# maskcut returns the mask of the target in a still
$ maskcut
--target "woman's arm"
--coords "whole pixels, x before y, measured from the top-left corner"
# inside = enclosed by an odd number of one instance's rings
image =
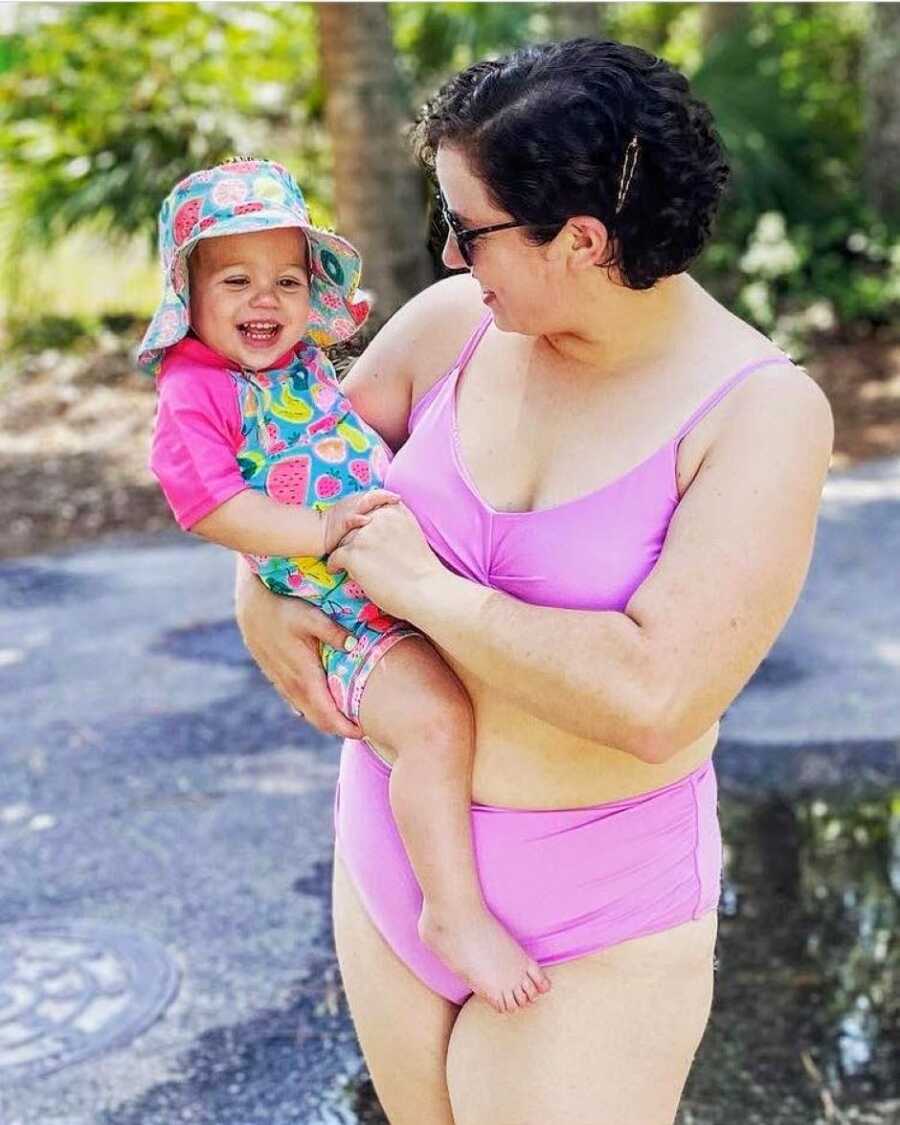
[[[665,761],[709,729],[742,689],[784,626],[799,596],[811,559],[818,508],[833,444],[833,422],[827,398],[810,378],[761,375],[744,392],[740,410],[730,411],[672,519],[660,559],[622,613],[565,610],[531,605],[453,575],[439,564],[407,509],[397,505],[375,513],[369,526],[351,533],[330,557],[329,567],[346,568],[387,611],[410,620],[463,667],[537,717],[589,740],[618,748],[650,763]]]

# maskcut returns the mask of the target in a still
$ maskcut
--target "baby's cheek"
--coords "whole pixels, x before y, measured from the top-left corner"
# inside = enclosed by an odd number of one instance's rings
[[[225,309],[219,307],[206,287],[202,283],[196,287],[192,287],[190,299],[190,322],[196,333],[208,343],[229,323]]]

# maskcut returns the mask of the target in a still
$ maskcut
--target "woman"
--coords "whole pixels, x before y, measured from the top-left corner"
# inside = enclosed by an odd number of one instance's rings
[[[392,1125],[658,1125],[670,1124],[710,1010],[721,854],[712,758],[720,717],[756,669],[787,620],[805,580],[833,438],[831,411],[818,386],[766,338],[723,308],[685,272],[707,239],[728,170],[709,114],[670,65],[634,47],[584,40],[533,47],[470,68],[445,85],[419,121],[420,154],[435,170],[450,228],[443,261],[467,272],[434,285],[395,315],[360,358],[343,384],[356,407],[398,452],[386,482],[405,502],[379,510],[331,555],[383,608],[428,633],[462,680],[476,709],[473,834],[484,901],[546,969],[553,988],[524,1010],[502,1016],[472,998],[416,940],[417,890],[388,812],[389,771],[330,704],[316,653],[317,637],[340,645],[344,631],[300,602],[273,597],[240,571],[237,612],[249,648],[283,695],[322,731],[343,734],[333,895],[336,946],[352,1015],[377,1092]]]

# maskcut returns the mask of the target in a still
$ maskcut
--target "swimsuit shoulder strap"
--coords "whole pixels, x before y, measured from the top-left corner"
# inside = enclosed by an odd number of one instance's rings
[[[493,319],[492,315],[489,311],[480,322],[465,343],[461,351],[450,368],[439,378],[432,385],[414,404],[409,414],[408,427],[412,429],[421,413],[433,400],[441,389],[447,382],[450,375],[457,375],[464,369]]]
[[[697,408],[680,429],[676,436],[676,442],[680,441],[729,391],[755,371],[764,366],[772,364],[789,364],[793,362],[789,356],[772,356],[751,363],[743,367],[727,379]]]
[[[464,346],[454,366],[458,374],[462,371],[468,363],[471,357],[493,320],[492,314],[488,312],[478,325]]]

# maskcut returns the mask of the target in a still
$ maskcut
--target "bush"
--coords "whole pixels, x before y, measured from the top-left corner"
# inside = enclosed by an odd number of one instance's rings
[[[128,311],[104,313],[100,318],[100,324],[102,328],[117,335],[133,334],[137,329],[145,326],[147,318]]]
[[[82,318],[49,314],[23,321],[11,321],[8,326],[9,332],[9,345],[11,350],[33,353],[49,350],[65,351],[92,339],[96,332],[96,325],[92,322]]]

